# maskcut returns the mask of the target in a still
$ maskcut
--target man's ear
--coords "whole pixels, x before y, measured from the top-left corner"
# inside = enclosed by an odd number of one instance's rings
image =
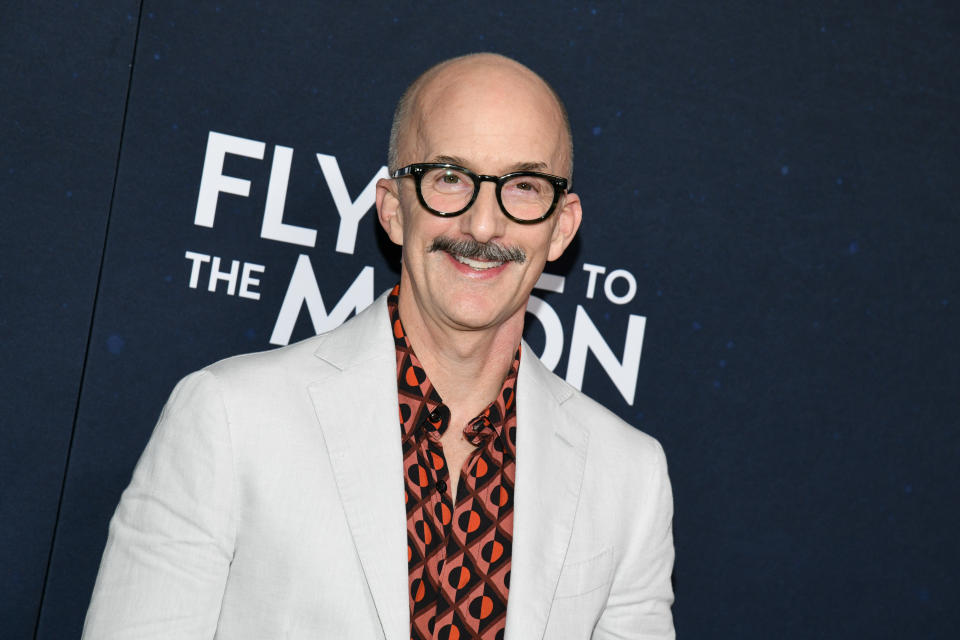
[[[546,260],[553,261],[559,258],[573,239],[580,225],[582,217],[581,203],[579,196],[573,193],[567,193],[559,204],[560,210],[555,214],[554,227]]]
[[[376,182],[376,205],[379,222],[391,240],[398,245],[403,246],[403,223],[397,181],[393,179],[381,179]]]

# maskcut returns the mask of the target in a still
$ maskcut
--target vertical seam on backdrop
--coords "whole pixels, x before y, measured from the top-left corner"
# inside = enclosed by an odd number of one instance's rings
[[[132,86],[142,21],[144,0],[140,0],[134,37],[119,135],[111,194],[107,214],[93,300],[88,327],[88,331],[70,434],[65,460],[54,523],[36,616],[33,638],[37,639],[46,595],[61,513],[78,419],[79,411],[85,380],[87,366],[92,342],[94,322],[96,315],[110,226],[117,189],[119,171]]]

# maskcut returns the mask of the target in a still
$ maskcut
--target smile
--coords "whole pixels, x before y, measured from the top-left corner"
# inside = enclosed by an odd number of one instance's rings
[[[477,270],[485,270],[499,267],[505,263],[502,261],[485,261],[477,260],[457,255],[450,254],[454,259],[463,264]]]

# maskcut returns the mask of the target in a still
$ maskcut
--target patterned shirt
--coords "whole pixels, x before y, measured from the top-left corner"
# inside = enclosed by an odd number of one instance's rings
[[[449,473],[440,439],[449,424],[450,412],[431,383],[406,338],[397,309],[399,284],[387,298],[396,346],[400,421],[403,452],[407,519],[409,595],[412,640],[502,640],[504,632],[511,563],[516,420],[515,391],[520,355],[519,347],[496,400],[465,426],[464,437],[476,447],[462,466],[455,503],[448,484]]]

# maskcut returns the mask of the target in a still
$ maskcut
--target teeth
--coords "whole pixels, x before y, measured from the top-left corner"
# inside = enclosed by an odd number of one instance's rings
[[[480,261],[456,255],[453,257],[459,262],[477,270],[485,270],[501,266],[503,262]]]

